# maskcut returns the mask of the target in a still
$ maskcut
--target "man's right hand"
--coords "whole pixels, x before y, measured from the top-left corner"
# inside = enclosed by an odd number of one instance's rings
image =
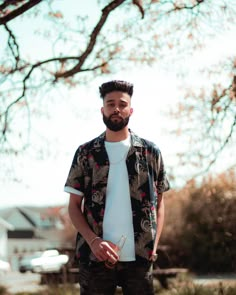
[[[117,252],[118,250],[117,245],[116,245],[113,243],[112,242],[103,240],[101,238],[95,240],[90,247],[92,251],[96,258],[100,261],[108,261],[113,264],[114,264],[118,261],[119,257],[119,256]]]

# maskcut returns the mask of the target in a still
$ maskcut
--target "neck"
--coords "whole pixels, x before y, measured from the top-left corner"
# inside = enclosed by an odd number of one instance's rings
[[[121,130],[116,132],[112,131],[111,130],[107,128],[106,131],[106,141],[111,142],[117,142],[127,139],[129,135],[129,132],[128,127],[125,127],[125,128]]]

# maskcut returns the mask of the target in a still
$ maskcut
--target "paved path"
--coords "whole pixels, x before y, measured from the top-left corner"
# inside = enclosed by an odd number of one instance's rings
[[[222,282],[224,285],[224,283],[231,284],[236,284],[236,274],[219,274],[217,275],[213,275],[215,276],[209,275],[200,276],[193,278],[194,285],[195,284],[201,285],[205,285],[216,284]]]
[[[29,272],[24,274],[14,271],[15,272],[10,272],[6,274],[1,274],[0,277],[0,285],[6,286],[7,287],[9,292],[12,294],[19,292],[34,292],[45,288],[48,287],[44,285],[40,285],[40,275],[36,274],[30,273]],[[206,276],[202,276],[194,277],[193,279],[193,283],[202,285],[213,284],[222,282],[223,284],[225,283],[236,284],[236,274],[226,274],[228,275],[223,274],[225,275]]]

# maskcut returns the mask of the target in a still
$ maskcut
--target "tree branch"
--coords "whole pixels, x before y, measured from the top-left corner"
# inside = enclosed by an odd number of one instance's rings
[[[0,114],[3,116],[4,116],[4,127],[2,131],[3,136],[4,136],[7,130],[8,122],[8,114],[11,107],[21,100],[25,95],[26,89],[27,91],[26,83],[27,81],[30,77],[33,71],[44,64],[51,62],[57,61],[62,62],[69,59],[79,59],[76,57],[68,57],[66,58],[54,58],[42,61],[43,62],[39,62],[31,66],[30,70],[28,72],[24,78],[22,82],[23,86],[22,85],[22,89],[23,87],[21,95],[8,105],[4,113]]]
[[[18,67],[19,59],[20,61],[19,47],[15,37],[11,30],[10,30],[6,24],[4,26],[6,30],[9,34],[8,43],[8,45],[16,62],[15,69],[19,68]],[[16,53],[11,43],[11,39],[13,42],[13,44],[16,48]]]
[[[26,1],[24,0],[6,0],[1,4],[0,5],[0,10],[2,10],[10,6],[11,5],[18,5],[16,4]]]
[[[231,126],[229,134],[227,136],[222,144],[219,148],[215,153],[214,157],[208,164],[206,168],[202,171],[195,175],[195,177],[198,176],[202,175],[204,173],[208,172],[209,170],[212,166],[217,160],[219,155],[223,150],[228,143],[233,134],[234,129],[236,126],[236,116],[235,114],[234,120]]]
[[[29,0],[28,2],[24,4],[12,11],[11,11],[7,14],[2,17],[0,17],[0,25],[4,25],[8,22],[15,18],[24,13],[41,2],[43,0]],[[18,2],[23,2],[21,1],[15,1]],[[3,4],[4,5],[7,1]]]
[[[142,20],[144,18],[145,12],[142,5],[142,0],[133,0],[133,4],[137,6],[142,16]]]
[[[56,79],[61,78],[66,78],[76,74],[76,73],[80,72],[82,66],[93,49],[96,43],[97,38],[108,17],[110,13],[127,0],[114,0],[102,10],[102,14],[100,19],[96,26],[91,34],[89,42],[87,47],[83,54],[81,55],[79,59],[79,63],[71,69],[62,73],[58,73],[56,76]]]

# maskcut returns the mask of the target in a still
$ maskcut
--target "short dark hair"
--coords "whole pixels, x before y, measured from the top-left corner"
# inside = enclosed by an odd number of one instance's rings
[[[132,97],[133,91],[133,84],[126,81],[118,80],[113,80],[102,84],[99,88],[101,98],[103,98],[104,100],[105,95],[111,92],[115,91],[119,91],[127,93],[131,97]]]

